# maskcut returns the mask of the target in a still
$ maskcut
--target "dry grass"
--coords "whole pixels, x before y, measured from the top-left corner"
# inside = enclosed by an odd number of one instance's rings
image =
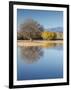
[[[63,40],[32,40],[34,41],[26,40],[17,40],[17,45],[20,46],[46,46],[54,44],[52,43],[59,44],[63,44]]]

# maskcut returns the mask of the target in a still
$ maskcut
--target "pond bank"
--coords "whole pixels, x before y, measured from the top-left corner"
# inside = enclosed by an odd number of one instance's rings
[[[17,40],[17,45],[20,46],[50,46],[54,44],[63,44],[63,40],[32,40],[34,41],[26,40]]]

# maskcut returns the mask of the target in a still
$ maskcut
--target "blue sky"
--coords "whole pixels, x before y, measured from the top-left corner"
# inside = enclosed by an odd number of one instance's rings
[[[22,24],[23,21],[24,23],[26,19],[30,19],[31,18],[35,20],[39,23],[45,28],[48,29],[49,28],[62,27],[63,27],[63,11],[55,11],[41,10],[33,10],[29,9],[31,10],[25,9],[17,9],[17,24],[19,28],[20,24]]]

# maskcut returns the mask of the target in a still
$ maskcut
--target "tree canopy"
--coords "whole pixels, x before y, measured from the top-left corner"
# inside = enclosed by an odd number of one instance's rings
[[[41,37],[45,40],[57,39],[56,38],[56,33],[54,32],[42,32]]]
[[[22,39],[20,38],[27,39],[31,39],[29,38],[34,39],[40,39],[41,37],[40,33],[41,35],[41,33],[44,29],[42,25],[41,25],[36,21],[32,19],[30,19],[26,20],[22,25],[21,23],[20,30],[18,33],[18,39]]]

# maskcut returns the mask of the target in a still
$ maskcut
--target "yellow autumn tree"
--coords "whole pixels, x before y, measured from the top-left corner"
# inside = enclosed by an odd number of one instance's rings
[[[41,33],[41,37],[45,40],[49,40],[57,38],[56,37],[56,33],[54,32],[48,32],[46,31]]]

